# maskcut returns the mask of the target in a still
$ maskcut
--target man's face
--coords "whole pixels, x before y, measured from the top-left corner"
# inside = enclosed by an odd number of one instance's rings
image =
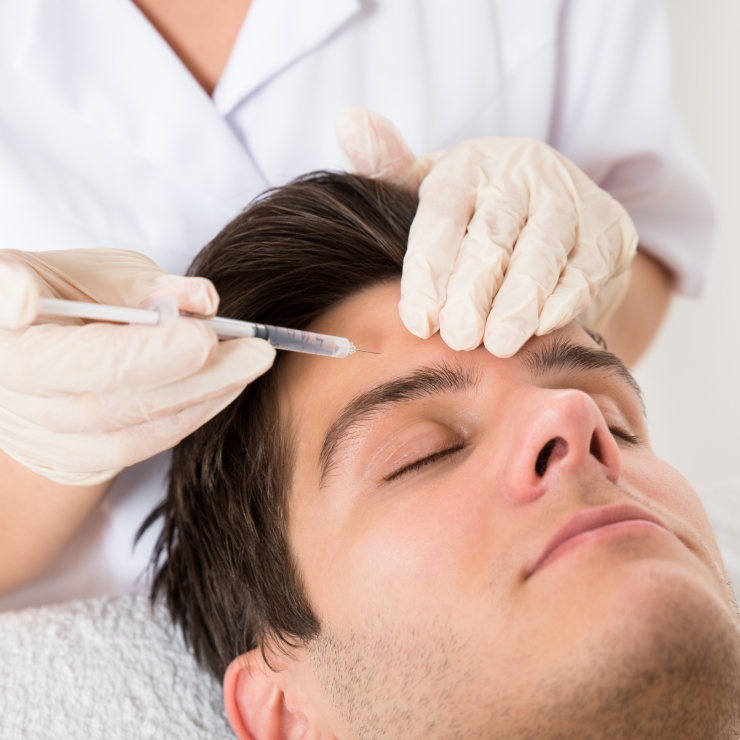
[[[292,355],[281,369],[281,406],[294,437],[295,463],[289,510],[289,537],[309,599],[323,628],[320,638],[296,654],[292,670],[320,711],[328,731],[340,737],[446,738],[561,737],[665,737],[670,722],[682,731],[672,737],[720,737],[737,709],[738,646],[734,601],[710,525],[698,497],[684,478],[651,452],[639,395],[616,364],[576,325],[531,341],[519,355],[502,361],[481,348],[472,352],[452,352],[438,336],[423,341],[411,336],[398,319],[399,284],[390,282],[353,297],[321,319],[313,329],[343,336],[380,355],[358,354],[343,361]],[[703,724],[691,735],[697,711]]]

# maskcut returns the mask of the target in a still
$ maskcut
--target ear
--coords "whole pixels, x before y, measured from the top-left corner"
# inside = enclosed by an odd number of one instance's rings
[[[391,182],[416,192],[431,165],[425,158],[421,160],[416,157],[406,143],[398,130],[391,121],[374,111],[359,106],[342,110],[335,121],[335,130],[338,143],[351,168],[358,174]]]
[[[223,684],[225,710],[233,730],[239,740],[296,740],[309,738],[309,720],[301,711],[291,711],[286,705],[285,695],[282,686],[282,674],[273,670],[265,661],[260,650],[258,649],[239,657],[231,663],[225,675]]]

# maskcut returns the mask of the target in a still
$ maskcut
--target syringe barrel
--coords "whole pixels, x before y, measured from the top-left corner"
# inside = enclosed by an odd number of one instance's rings
[[[221,339],[229,339],[241,337],[256,337],[266,340],[273,346],[278,349],[342,358],[354,353],[355,349],[354,345],[345,338],[311,332],[218,317],[204,320],[208,326],[213,329]]]
[[[257,324],[253,323],[220,317],[216,317],[209,319],[205,319],[204,323],[212,329],[217,334],[220,339],[248,338],[257,336],[256,331]]]
[[[222,339],[231,339],[243,337],[257,337],[267,340],[275,347],[280,349],[340,358],[347,357],[356,351],[354,345],[346,338],[219,317],[214,317],[203,321]],[[44,316],[63,317],[72,317],[113,322],[156,325],[168,325],[178,318],[177,300],[172,296],[167,296],[139,309],[82,302],[42,298],[40,314]],[[186,317],[201,318],[185,313]]]
[[[340,358],[346,357],[355,351],[354,345],[345,338],[305,331],[260,324],[256,324],[256,336],[268,340],[276,349],[288,350]]]

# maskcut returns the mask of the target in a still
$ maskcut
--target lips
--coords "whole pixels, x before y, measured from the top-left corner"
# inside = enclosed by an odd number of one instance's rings
[[[532,575],[549,561],[563,545],[584,533],[600,529],[618,523],[631,521],[648,523],[669,531],[663,522],[653,515],[636,506],[629,504],[620,504],[611,506],[585,510],[580,512],[573,517],[562,527],[556,533],[547,543],[533,565],[526,573],[525,580]]]

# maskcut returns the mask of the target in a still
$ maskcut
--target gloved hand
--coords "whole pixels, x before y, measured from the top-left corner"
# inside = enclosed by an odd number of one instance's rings
[[[340,114],[335,125],[339,144],[356,173],[392,181],[419,194],[419,207],[410,233],[401,286],[400,315],[408,330],[424,339],[440,330],[443,340],[454,350],[473,350],[483,341],[488,350],[499,357],[510,357],[534,334],[543,335],[563,326],[579,315],[579,321],[592,329],[611,315],[623,298],[629,284],[629,269],[638,241],[634,225],[622,206],[555,150],[535,139],[492,138],[463,141],[447,150],[416,158],[391,122],[371,110],[351,107]]]
[[[154,327],[71,321],[66,325],[45,323],[29,326],[38,313],[40,296],[138,307],[166,294],[176,296],[180,309],[204,315],[215,314],[219,297],[209,280],[166,275],[154,262],[135,252],[102,249],[32,253],[0,250],[0,449],[35,472],[62,483],[81,485],[104,482],[122,469],[171,447],[226,407],[248,383],[271,367],[276,351],[261,339],[242,339],[219,343],[214,332],[195,319],[178,319],[171,325]]]

